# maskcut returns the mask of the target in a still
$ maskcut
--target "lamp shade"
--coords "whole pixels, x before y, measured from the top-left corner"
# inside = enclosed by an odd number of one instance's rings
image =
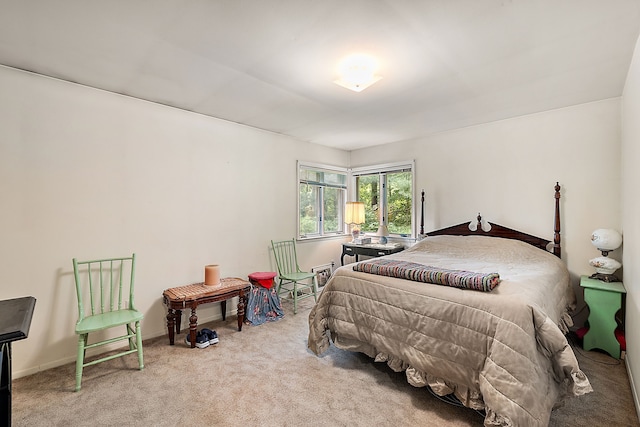
[[[591,240],[592,244],[599,250],[604,251],[612,251],[620,247],[622,243],[622,235],[615,230],[611,229],[597,229],[592,233]]]
[[[347,202],[345,210],[345,223],[350,224],[363,224],[365,221],[365,211],[363,202]]]

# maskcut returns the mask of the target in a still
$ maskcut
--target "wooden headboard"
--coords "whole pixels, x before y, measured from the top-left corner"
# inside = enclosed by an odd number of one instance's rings
[[[551,241],[496,224],[490,223],[491,229],[485,232],[482,227],[482,216],[478,214],[475,230],[470,229],[471,223],[467,222],[429,232],[428,231],[427,236],[444,235],[481,235],[506,238],[518,240],[528,243],[543,250],[547,251]],[[560,209],[559,205],[560,193],[560,186],[557,182],[555,186],[555,207],[554,238],[552,248],[553,254],[560,258],[561,256],[560,233]],[[423,194],[422,219],[424,216],[424,192]]]

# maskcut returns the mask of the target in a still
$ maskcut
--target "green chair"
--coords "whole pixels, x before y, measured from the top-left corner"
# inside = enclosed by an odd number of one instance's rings
[[[278,284],[277,293],[280,294],[283,290],[292,295],[294,306],[294,314],[297,314],[297,304],[299,300],[313,296],[317,302],[317,277],[315,273],[302,271],[298,265],[296,252],[295,239],[290,240],[271,242],[277,266],[279,283]],[[309,289],[311,292],[304,292]]]
[[[135,253],[131,257],[102,259],[89,261],[80,261],[73,259],[74,274],[76,286],[79,316],[75,329],[78,339],[76,370],[76,391],[80,391],[83,369],[85,367],[137,352],[138,357],[139,369],[144,367],[141,329],[140,324],[144,314],[134,308],[134,296]],[[129,341],[126,349],[117,349],[115,353],[85,363],[86,350],[124,340]],[[120,326],[126,326],[126,334],[113,338],[103,339],[91,344],[88,343],[88,334]]]

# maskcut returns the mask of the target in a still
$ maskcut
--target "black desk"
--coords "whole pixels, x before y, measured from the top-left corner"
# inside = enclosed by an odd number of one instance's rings
[[[356,263],[359,260],[357,256],[361,255],[373,257],[378,257],[399,252],[404,250],[404,246],[401,244],[359,244],[346,243],[342,245],[341,265],[344,265],[344,255],[355,256]]]
[[[23,297],[14,299],[4,300],[0,301],[0,425],[11,426],[11,342],[27,338],[36,301],[35,297]]]

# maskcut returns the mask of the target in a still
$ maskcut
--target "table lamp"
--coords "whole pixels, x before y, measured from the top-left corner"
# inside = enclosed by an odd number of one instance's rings
[[[345,215],[345,223],[352,227],[351,235],[352,233],[353,243],[357,239],[360,233],[359,226],[365,222],[365,211],[363,202],[346,202]]]
[[[618,261],[608,257],[609,252],[614,250],[620,247],[622,243],[622,235],[614,229],[597,229],[592,233],[591,240],[592,244],[602,253],[602,256],[590,260],[589,264],[596,268],[596,273],[589,277],[606,282],[616,282],[621,281],[613,274],[623,265]]]

